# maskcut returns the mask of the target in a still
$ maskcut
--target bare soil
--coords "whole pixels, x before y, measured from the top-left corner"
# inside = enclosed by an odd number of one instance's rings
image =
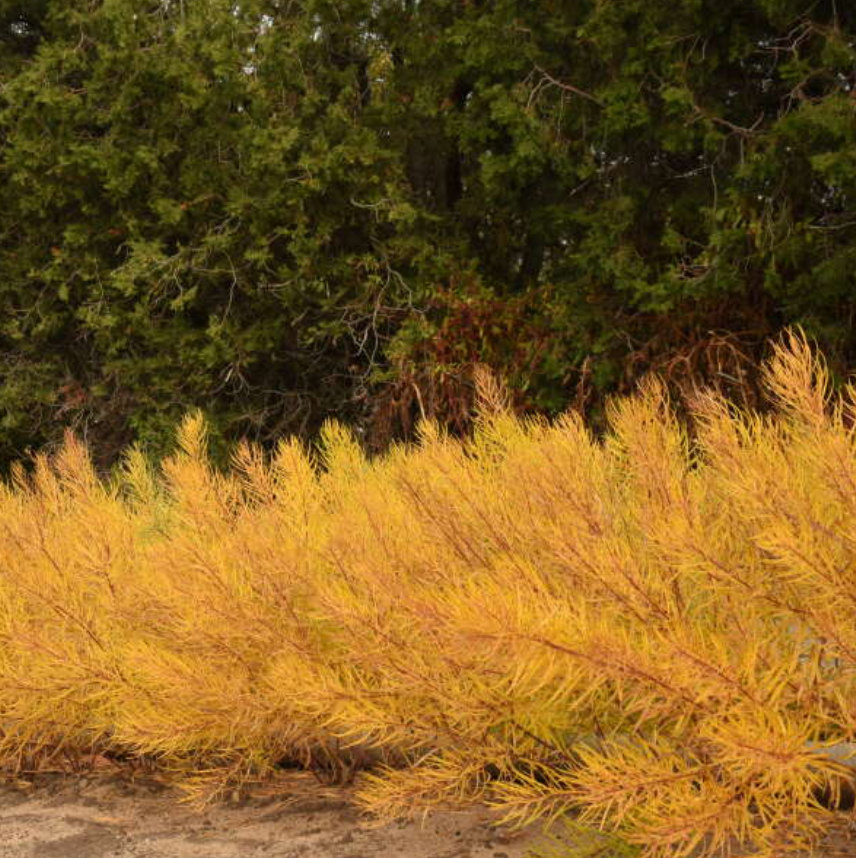
[[[342,790],[298,801],[280,798],[253,798],[216,803],[201,812],[181,803],[180,794],[156,781],[99,774],[95,776],[42,776],[35,782],[0,785],[0,858],[258,858],[511,858],[522,858],[539,837],[533,833],[520,834],[495,828],[496,816],[484,808],[430,814],[424,822],[395,823],[384,827],[368,827]]]
[[[259,795],[219,802],[200,812],[181,802],[181,794],[155,778],[98,772],[85,775],[42,775],[32,780],[0,784],[0,858],[525,858],[548,841],[535,831],[516,832],[498,826],[498,817],[486,808],[431,813],[424,821],[400,822],[381,827],[373,826],[354,808],[347,789],[315,790],[313,795],[299,799]],[[856,835],[851,814],[839,814],[817,853],[817,858],[856,858]],[[611,858],[599,849],[597,858]]]

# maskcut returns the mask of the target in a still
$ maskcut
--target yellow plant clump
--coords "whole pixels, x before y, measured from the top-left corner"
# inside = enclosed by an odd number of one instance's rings
[[[820,793],[838,793],[849,771],[841,763],[856,731],[856,388],[832,395],[828,371],[800,334],[779,343],[765,375],[777,408],[763,416],[739,412],[711,393],[694,402],[692,437],[672,414],[662,384],[649,379],[635,396],[612,403],[608,436],[595,439],[575,413],[550,422],[511,417],[498,387],[482,377],[482,415],[474,438],[459,442],[427,422],[417,443],[368,460],[348,430],[329,423],[314,450],[284,439],[271,455],[242,443],[227,474],[216,472],[207,461],[204,420],[191,414],[180,427],[178,451],[155,469],[133,448],[115,480],[98,479],[83,445],[70,435],[62,451],[0,486],[0,764],[11,772],[82,760],[94,753],[149,760],[178,776],[198,801],[242,780],[266,776],[280,763],[301,764],[339,782],[358,774],[358,800],[380,820],[421,812],[443,803],[489,802],[521,826],[560,818],[609,831],[651,856],[713,855],[739,848],[761,855],[785,854],[813,844],[830,817]]]

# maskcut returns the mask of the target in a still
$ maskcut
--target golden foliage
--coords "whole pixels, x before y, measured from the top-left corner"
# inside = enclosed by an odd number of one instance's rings
[[[369,461],[346,429],[328,423],[314,453],[287,439],[269,457],[248,443],[237,447],[229,474],[214,472],[206,458],[204,420],[191,414],[179,428],[179,450],[154,472],[138,449],[129,451],[120,475],[111,485],[97,480],[82,444],[70,436],[60,454],[0,487],[0,762],[15,771],[99,751],[155,759],[201,801],[235,782],[267,775],[281,762],[301,763],[329,781],[346,782],[368,761],[385,763],[359,779],[359,799],[380,820],[454,803],[488,800],[519,825],[569,818],[613,832],[649,856],[727,853],[736,848],[779,855],[813,842],[829,816],[817,796],[842,784],[842,752],[856,737],[856,391],[849,386],[835,399],[826,369],[798,333],[780,343],[764,377],[779,409],[767,417],[738,412],[712,392],[696,397],[693,440],[673,416],[662,384],[649,379],[637,395],[611,404],[609,437],[597,441],[575,413],[551,423],[513,418],[500,385],[484,372],[478,378],[481,413],[473,440],[457,442],[426,422],[417,444]]]

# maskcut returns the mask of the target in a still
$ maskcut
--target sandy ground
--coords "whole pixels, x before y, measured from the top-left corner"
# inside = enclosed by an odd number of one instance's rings
[[[523,858],[539,838],[533,833],[521,835],[494,828],[495,817],[486,809],[434,813],[424,822],[397,823],[381,828],[367,828],[342,793],[290,803],[282,798],[253,798],[216,804],[199,813],[179,803],[177,793],[155,782],[101,777],[49,777],[28,788],[0,785],[0,858],[229,858],[400,858]]]
[[[253,797],[216,804],[197,812],[180,803],[180,794],[155,781],[100,774],[96,776],[43,776],[34,784],[17,785],[0,784],[0,858],[526,858],[545,843],[543,836],[531,831],[523,834],[497,828],[495,815],[483,808],[457,812],[436,812],[422,822],[397,823],[380,828],[367,827],[341,789],[295,802],[279,797]],[[856,836],[843,814],[817,853],[817,858],[856,858]],[[599,851],[598,858],[610,858],[609,854]]]

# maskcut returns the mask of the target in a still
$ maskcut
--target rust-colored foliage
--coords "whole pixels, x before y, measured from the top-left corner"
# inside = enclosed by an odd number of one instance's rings
[[[856,387],[833,398],[826,369],[799,334],[778,345],[763,377],[778,409],[762,416],[737,409],[714,391],[696,393],[693,440],[670,408],[663,383],[649,378],[636,395],[611,402],[607,437],[595,439],[575,412],[551,422],[514,417],[507,393],[481,371],[478,431],[470,441],[455,441],[429,420],[421,423],[418,443],[369,460],[345,428],[328,424],[315,454],[286,439],[269,459],[249,444],[238,448],[230,474],[216,473],[206,461],[204,423],[193,415],[180,428],[180,451],[154,473],[138,450],[128,452],[122,477],[109,486],[96,478],[83,446],[70,436],[59,456],[0,489],[0,755],[11,770],[100,753],[152,760],[181,776],[191,795],[202,800],[229,783],[264,776],[286,759],[315,769],[325,780],[348,781],[366,761],[386,763],[358,776],[360,802],[382,820],[448,802],[490,801],[520,825],[574,815],[579,825],[601,826],[653,856],[713,855],[737,849],[784,855],[814,841],[830,817],[818,796],[838,792],[847,771],[841,761],[856,738],[856,443],[853,427]]]
[[[488,366],[508,383],[511,406],[518,415],[535,409],[528,389],[547,357],[552,333],[542,317],[541,305],[547,298],[547,288],[512,297],[493,295],[479,289],[475,283],[467,283],[458,292],[453,289],[441,291],[429,302],[428,315],[439,314],[437,329],[413,342],[408,352],[395,360],[395,377],[377,397],[368,429],[368,443],[374,451],[384,450],[393,438],[412,438],[419,421],[434,420],[457,435],[468,434],[473,428],[476,396],[475,375],[479,366]]]

